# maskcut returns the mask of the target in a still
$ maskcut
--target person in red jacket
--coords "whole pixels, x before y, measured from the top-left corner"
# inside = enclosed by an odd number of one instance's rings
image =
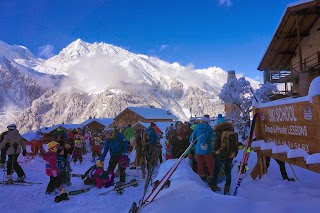
[[[42,137],[39,133],[38,134],[33,141],[32,140],[31,147],[32,157],[34,158],[38,153],[40,150],[40,153],[45,153],[45,150],[43,148],[42,143],[43,145]]]
[[[46,190],[46,194],[50,194],[56,190],[62,190],[62,179],[60,173],[60,169],[58,168],[57,159],[57,152],[59,147],[59,143],[58,143],[54,141],[48,143],[48,153],[46,153],[43,157],[43,159],[47,162],[46,165],[46,173],[50,178],[50,180],[47,186]]]

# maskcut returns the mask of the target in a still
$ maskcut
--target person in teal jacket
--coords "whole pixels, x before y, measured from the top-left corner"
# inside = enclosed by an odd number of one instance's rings
[[[195,149],[197,163],[197,167],[198,173],[202,180],[207,181],[207,178],[205,172],[204,165],[207,167],[209,175],[208,180],[208,184],[210,188],[212,186],[213,174],[214,159],[212,155],[212,142],[214,138],[214,134],[213,129],[209,126],[210,119],[208,115],[205,115],[201,118],[202,122],[197,125],[194,130],[189,139],[190,142],[197,139]]]
[[[116,129],[107,129],[105,135],[106,139],[102,156],[100,157],[100,161],[103,162],[109,150],[110,152],[110,159],[109,164],[107,169],[107,173],[114,172],[115,167],[120,163],[120,158],[124,155],[126,158],[128,154],[127,152],[128,148],[128,144],[123,135]],[[122,168],[121,166],[118,166],[120,174],[120,182],[124,183],[125,181],[125,175],[126,177],[125,170],[127,168]]]

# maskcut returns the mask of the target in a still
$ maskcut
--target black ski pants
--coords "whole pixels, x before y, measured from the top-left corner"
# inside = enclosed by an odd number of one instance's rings
[[[20,154],[14,154],[12,155],[8,155],[7,168],[7,175],[13,174],[12,173],[12,171],[15,171],[17,173],[18,177],[21,177],[26,174],[24,172],[23,170],[19,164],[18,163],[17,159],[19,155]]]

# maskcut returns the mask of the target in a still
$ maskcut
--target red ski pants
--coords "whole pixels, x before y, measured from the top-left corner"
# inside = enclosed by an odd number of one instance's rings
[[[204,164],[207,168],[209,173],[209,178],[213,178],[214,163],[214,159],[211,153],[210,154],[202,155],[196,154],[197,166],[198,173],[200,177],[204,177],[206,175],[205,173]]]

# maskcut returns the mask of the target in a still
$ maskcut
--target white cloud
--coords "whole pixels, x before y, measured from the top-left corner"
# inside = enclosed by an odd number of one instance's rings
[[[228,7],[232,6],[232,1],[230,0],[219,0],[219,5],[224,5]]]
[[[128,66],[128,61],[124,61],[121,56],[95,55],[94,56],[86,57],[82,59],[78,64],[72,66],[68,69],[67,73],[69,77],[63,84],[62,88],[65,90],[70,89],[73,87],[83,91],[90,92],[102,91],[109,88],[117,88],[122,86],[123,82],[129,83],[135,83],[143,80],[143,77]]]
[[[49,58],[53,56],[54,55],[53,50],[54,52],[54,47],[51,45],[50,44],[46,44],[46,45],[39,47],[39,51],[38,56],[41,57]]]
[[[161,45],[159,50],[160,52],[167,48],[168,48],[169,45],[164,44],[162,45]]]

